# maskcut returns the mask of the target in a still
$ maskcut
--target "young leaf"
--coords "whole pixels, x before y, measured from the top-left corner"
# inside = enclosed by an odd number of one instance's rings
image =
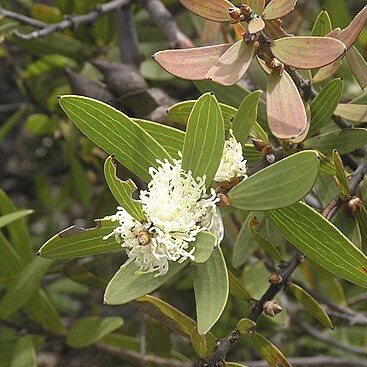
[[[48,269],[53,263],[52,261],[37,257],[24,268],[16,280],[11,284],[0,303],[0,318],[6,318],[13,314],[26,303],[39,286],[40,281]]]
[[[106,304],[115,305],[124,304],[150,293],[165,283],[169,280],[187,265],[188,261],[185,261],[181,263],[171,261],[168,273],[162,276],[155,277],[153,273],[137,274],[138,268],[134,263],[130,263],[125,266],[124,265],[118,270],[110,281],[105,291],[104,300]]]
[[[12,353],[12,357],[10,367],[37,367],[37,363],[36,350],[31,335],[26,335],[19,338],[16,342],[13,348]]]
[[[367,141],[367,129],[357,128],[353,128],[351,129],[347,129],[335,131],[316,136],[306,140],[304,143],[304,148],[310,148],[319,150],[327,155],[331,154],[334,149],[338,150],[339,154],[345,154],[350,152],[365,145]]]
[[[302,303],[305,308],[309,311],[311,315],[321,323],[325,328],[333,329],[333,325],[329,317],[317,301],[308,293],[303,289],[297,285],[291,282],[288,286],[297,300]]]
[[[266,213],[283,236],[308,257],[332,273],[362,287],[367,287],[367,257],[356,247],[333,225],[317,212],[303,203],[299,202],[285,208],[271,210]]]
[[[191,11],[196,14],[203,18],[211,20],[217,22],[227,22],[231,20],[228,11],[229,8],[233,8],[234,6],[232,3],[226,0],[211,0],[210,2],[193,0],[179,0],[182,4],[184,6]]]
[[[102,219],[100,220],[96,220],[97,224],[96,227],[89,229],[73,226],[66,229],[57,234],[47,241],[40,249],[38,253],[41,257],[52,259],[64,259],[73,258],[96,255],[105,253],[120,249],[122,249],[113,236],[103,241],[103,237],[111,233],[116,227],[116,223],[106,219]]]
[[[346,198],[350,197],[349,196],[349,192],[348,179],[347,174],[344,168],[342,160],[339,154],[335,149],[333,152],[333,159],[335,167],[336,174],[337,180],[338,178],[339,187],[341,194]]]
[[[113,317],[107,317],[91,316],[78,319],[71,327],[66,339],[66,344],[72,347],[76,348],[80,348],[88,346],[98,341],[107,335],[111,333],[123,325],[123,319],[117,316]]]
[[[171,120],[182,124],[186,124],[189,116],[196,100],[189,100],[187,101],[180,102],[170,107],[167,111],[167,117]],[[228,130],[232,125],[232,121],[237,112],[237,109],[231,106],[221,103],[219,103],[222,114],[224,121],[225,129]],[[160,123],[159,126],[163,126]],[[184,133],[181,134],[184,135]],[[182,152],[182,147],[181,150]]]
[[[248,332],[249,330],[253,329],[256,325],[256,323],[250,319],[244,318],[238,321],[236,329],[241,333],[239,334],[244,334]]]
[[[302,69],[311,69],[327,65],[334,61],[344,53],[345,49],[345,45],[337,39],[329,37],[296,36],[294,37],[286,37],[274,40],[274,46],[271,48],[273,55],[283,63],[289,66]]]
[[[223,44],[219,45],[186,49],[166,50],[157,52],[153,56],[156,61],[169,73],[180,78],[192,80],[199,80],[207,78],[206,75],[224,53],[228,50],[231,45],[229,44]]]
[[[150,135],[168,152],[171,157],[178,159],[179,157],[178,152],[182,152],[183,145],[185,133],[182,131],[172,127],[151,121],[140,119],[132,119]],[[171,118],[168,116],[169,120]]]
[[[193,177],[205,177],[206,187],[208,187],[216,173],[223,153],[224,141],[224,124],[219,105],[215,97],[211,93],[206,93],[199,98],[195,104],[190,114],[187,126],[182,156],[182,169],[192,172]]]
[[[280,18],[288,14],[293,11],[294,8],[297,1],[298,0],[272,0],[265,8],[262,14],[263,19],[268,20]]]
[[[304,197],[311,189],[315,181],[319,165],[318,154],[314,151],[303,151],[290,156],[269,166],[246,179],[229,191],[228,196],[231,205],[236,208],[244,210],[266,210],[288,206]]]
[[[250,339],[254,348],[259,354],[270,366],[275,367],[292,367],[290,363],[286,359],[279,349],[267,339],[261,335],[256,332],[250,334]]]
[[[328,78],[330,77],[341,67],[342,63],[341,61],[342,57],[335,61],[319,69],[313,77],[312,80],[313,83],[317,83],[323,81]]]
[[[330,32],[332,31],[332,25],[330,17],[327,11],[323,9],[319,14],[313,26],[312,31],[312,36],[324,36]]]
[[[0,217],[0,228],[1,228],[18,219],[33,213],[33,210],[22,210],[1,216]]]
[[[304,105],[297,88],[293,81],[287,72],[285,70],[280,76],[278,72],[273,71],[269,77],[266,91],[267,105],[266,103],[269,126],[273,135],[281,139],[288,139],[300,136],[308,129],[309,123]]]
[[[232,45],[217,61],[206,74],[205,77],[216,82],[220,84],[227,85],[232,85],[236,83],[245,73],[249,67],[251,62],[253,58],[255,49],[253,45],[247,44],[241,39]]]
[[[144,220],[145,217],[143,212],[141,204],[132,198],[132,194],[137,190],[135,183],[130,179],[126,181],[123,181],[118,178],[116,174],[116,166],[112,157],[111,156],[106,159],[104,166],[104,175],[110,190],[119,204],[132,216],[137,220],[140,221]]]
[[[226,264],[220,247],[217,247],[207,262],[197,265],[198,273],[197,277],[194,280],[194,287],[196,306],[197,320],[198,324],[197,326],[199,334],[206,334],[214,325],[222,314],[228,299],[229,289],[229,285],[228,274]]]
[[[342,104],[338,104],[335,110],[335,115],[338,115],[346,119],[356,122],[356,124],[364,122],[367,122],[367,105],[363,104],[355,104],[349,103],[345,104],[341,103]]]
[[[245,98],[241,104],[234,118],[232,125],[233,132],[236,139],[238,141],[244,146],[252,127],[255,123],[257,118],[257,110],[259,101],[262,91],[254,91]]]
[[[346,57],[351,70],[356,80],[362,89],[364,89],[367,85],[367,62],[355,46],[352,46],[346,53]]]
[[[340,100],[342,94],[343,88],[343,81],[340,79],[334,79],[326,85],[314,99],[310,102],[311,118],[310,128],[307,136],[311,136],[324,126],[329,121],[337,106]]]
[[[141,127],[123,113],[108,105],[99,101],[86,97],[69,95],[60,98],[60,105],[69,117],[86,136],[103,149],[110,155],[114,154],[117,160],[137,175],[146,181],[150,180],[150,176],[148,172],[149,167],[158,167],[157,159],[161,160],[165,158],[170,159],[169,153]]]

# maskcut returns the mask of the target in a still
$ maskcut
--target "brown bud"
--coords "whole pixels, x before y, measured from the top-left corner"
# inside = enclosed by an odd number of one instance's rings
[[[284,70],[284,64],[277,59],[275,58],[273,58],[266,62],[267,66],[273,70],[278,72],[281,76]]]
[[[273,151],[272,147],[267,143],[262,140],[258,139],[251,139],[254,146],[256,150],[260,151],[263,155],[267,155],[272,153]]]
[[[355,198],[350,199],[347,204],[346,208],[349,212],[353,214],[363,206],[363,203],[361,199],[357,197],[353,197]]]
[[[141,246],[145,246],[149,244],[151,241],[151,237],[149,233],[145,230],[140,230],[137,235],[137,237],[138,241]]]
[[[279,273],[274,272],[269,275],[268,280],[271,284],[278,284],[282,282],[282,278]]]
[[[249,6],[245,4],[241,4],[241,10],[240,10],[242,15],[247,15],[251,13],[252,11],[252,10]]]
[[[238,8],[236,7],[232,7],[228,9],[228,12],[230,16],[233,20],[235,22],[240,22],[241,12],[242,11]]]
[[[232,188],[239,183],[240,180],[239,177],[234,177],[229,181],[223,182],[219,182],[218,186],[223,190],[230,189]]]
[[[266,315],[273,317],[282,311],[282,307],[281,306],[277,304],[275,300],[270,300],[272,301],[266,301],[263,306],[263,310]]]
[[[219,203],[226,206],[230,206],[229,200],[228,196],[222,193],[218,193],[217,196],[220,200]]]

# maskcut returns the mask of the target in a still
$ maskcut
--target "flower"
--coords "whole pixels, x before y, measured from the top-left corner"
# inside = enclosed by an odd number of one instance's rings
[[[247,167],[247,161],[244,159],[242,149],[241,143],[237,142],[233,134],[233,130],[230,130],[230,137],[225,141],[223,153],[221,161],[218,169],[214,178],[214,181],[219,182],[230,182],[233,178],[240,177],[247,177],[246,173]]]
[[[146,219],[144,223],[137,221],[122,207],[118,207],[117,213],[107,218],[113,221],[118,221],[118,225],[111,233],[104,237],[104,240],[114,235],[118,242],[124,241],[121,246],[125,248],[129,258],[124,265],[133,262],[138,266],[140,273],[156,272],[155,276],[160,276],[166,274],[169,268],[169,261],[175,261],[182,262],[188,259],[194,260],[195,247],[190,248],[190,242],[194,242],[199,233],[206,230],[210,231],[216,235],[219,243],[223,237],[223,226],[222,219],[216,204],[219,200],[213,188],[207,196],[205,185],[205,177],[193,177],[191,171],[187,172],[181,168],[181,160],[176,160],[172,163],[165,159],[163,162],[157,161],[161,165],[157,168],[150,167],[149,172],[152,178],[148,185],[148,189],[140,192],[140,200]]]

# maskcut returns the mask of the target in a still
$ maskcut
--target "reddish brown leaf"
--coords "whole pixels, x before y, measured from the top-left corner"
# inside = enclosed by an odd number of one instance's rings
[[[265,25],[265,23],[261,17],[256,17],[250,21],[248,25],[248,29],[249,33],[255,33],[260,31],[264,29]]]
[[[346,57],[349,65],[352,71],[354,76],[358,83],[361,87],[363,90],[367,85],[367,63],[366,61],[355,46],[352,46],[346,53]]]
[[[218,22],[227,22],[231,20],[231,17],[229,16],[228,9],[235,6],[227,0],[212,0],[208,1],[198,0],[179,0],[182,4],[184,6],[191,11],[196,14],[206,19]]]
[[[294,8],[297,1],[298,0],[272,0],[265,8],[262,14],[263,19],[267,20],[280,18],[286,15],[291,12]]]
[[[282,21],[279,19],[276,19],[272,20],[267,20],[264,32],[267,36],[273,39],[276,39],[290,36],[282,27]]]
[[[339,33],[341,32],[341,28],[339,27],[336,28],[332,30],[332,31],[325,35],[327,37],[336,38]]]
[[[349,49],[354,43],[358,37],[362,30],[366,21],[367,17],[367,4],[356,16],[352,21],[347,28],[343,29],[336,37],[346,45],[347,49]]]
[[[276,72],[272,72],[268,80],[266,95],[267,97],[267,113],[269,126],[273,134],[280,139],[293,139],[303,134],[307,128],[308,124],[308,121],[304,105],[297,88],[293,81],[287,72],[284,70],[281,76]]]
[[[334,61],[344,53],[345,49],[345,45],[340,41],[334,38],[324,37],[319,37],[302,36],[298,37],[286,37],[274,40],[274,45],[271,50],[274,56],[287,65],[303,69],[311,69],[327,65]]]
[[[219,59],[215,64],[208,72],[205,77],[223,85],[232,85],[236,83],[244,74],[247,70],[251,62],[254,55],[254,46],[246,44],[242,39],[231,46]]]
[[[265,7],[265,0],[242,0],[241,3],[244,4],[248,5],[256,14],[261,15]]]
[[[198,80],[204,79],[207,73],[215,64],[221,56],[227,51],[230,46],[229,44],[218,45],[198,48],[174,50],[167,50],[158,52],[153,55],[154,59],[167,71],[172,74],[183,79]]]
[[[338,115],[346,119],[357,122],[356,124],[364,122],[367,122],[367,105],[355,104],[338,104],[338,105],[334,113],[336,115]]]
[[[341,59],[343,58],[340,58],[330,64],[319,69],[312,79],[312,82],[315,83],[320,82],[326,79],[331,76],[338,70],[342,63],[341,64]]]

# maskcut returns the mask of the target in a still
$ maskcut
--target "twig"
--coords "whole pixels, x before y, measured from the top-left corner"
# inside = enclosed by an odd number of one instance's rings
[[[96,6],[94,10],[87,14],[74,16],[66,15],[64,20],[58,23],[50,24],[38,21],[32,18],[25,16],[0,8],[0,15],[17,20],[23,24],[33,26],[39,29],[26,34],[23,34],[16,30],[13,31],[13,34],[22,39],[26,40],[30,40],[48,35],[54,32],[63,30],[69,28],[77,29],[82,24],[86,24],[94,22],[99,16],[117,9],[130,3],[131,0],[112,0],[110,2]]]
[[[141,6],[145,8],[151,16],[153,21],[156,25],[165,35],[169,41],[172,48],[179,48],[192,47],[192,42],[180,31],[173,18],[171,14],[163,4],[160,0],[139,0]]]
[[[139,69],[141,59],[138,46],[138,38],[137,34],[136,29],[133,22],[133,15],[130,3],[117,10],[117,23],[119,44],[120,56],[123,63],[132,65]]]
[[[303,367],[310,366],[314,366],[318,367],[327,365],[328,366],[357,367],[367,367],[367,361],[358,359],[348,359],[336,357],[322,356],[316,356],[312,357],[289,358],[287,359],[290,364],[296,367],[297,366]],[[267,362],[263,361],[247,361],[242,363],[247,366],[250,367],[266,367],[268,366]]]

